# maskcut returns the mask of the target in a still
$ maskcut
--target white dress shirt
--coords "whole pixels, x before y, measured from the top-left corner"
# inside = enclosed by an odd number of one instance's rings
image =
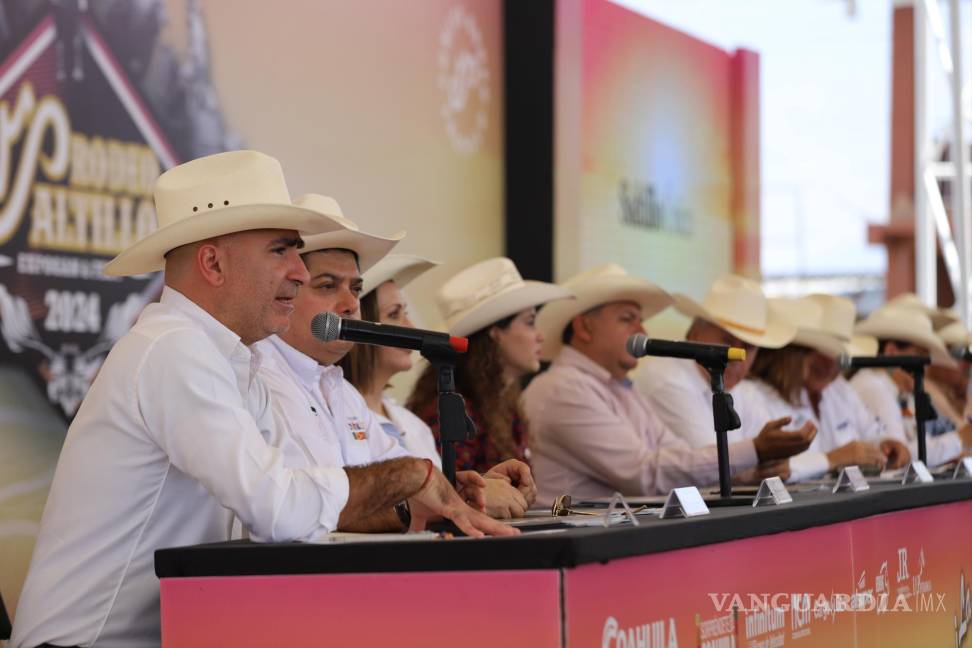
[[[741,400],[748,404],[747,414],[765,422],[788,416],[793,419],[786,429],[795,430],[801,428],[807,421],[811,421],[818,427],[818,433],[807,450],[789,458],[790,476],[789,481],[794,482],[819,478],[825,474],[829,468],[829,461],[820,444],[820,423],[810,404],[805,391],[801,391],[800,402],[797,406],[785,401],[775,388],[762,381],[754,379],[746,379],[739,384],[734,392],[739,394]]]
[[[693,360],[663,357],[650,357],[642,361],[632,379],[635,388],[648,400],[654,411],[665,426],[692,446],[698,448],[713,444],[716,440],[712,409],[712,392],[709,381],[701,372],[699,365]],[[745,399],[730,391],[733,396],[734,408],[739,416],[743,427],[727,432],[727,439],[731,443],[757,436],[766,422],[758,420],[758,416],[748,412]]]
[[[67,434],[50,491],[31,563],[18,607],[10,646],[21,648],[48,642],[63,645],[132,646],[160,644],[159,583],[154,571],[154,551],[160,548],[228,540],[234,513],[255,538],[276,541],[303,539],[323,529],[333,529],[348,497],[348,481],[343,469],[323,468],[292,470],[285,468],[283,454],[265,442],[274,431],[267,390],[255,374],[259,359],[230,330],[177,291],[165,287],[159,304],[148,305],[133,328],[112,348]]]
[[[293,467],[324,466],[328,467],[357,466],[409,455],[382,430],[376,417],[368,408],[362,396],[343,376],[340,366],[322,366],[317,361],[291,346],[275,335],[254,345],[264,358],[258,373],[270,392],[277,433],[269,442],[284,452],[286,466]]]
[[[914,459],[918,459],[916,423],[913,412],[912,398],[905,396],[906,404],[904,408],[900,402],[898,387],[887,371],[873,368],[859,370],[849,382],[869,411],[879,419],[883,425],[887,437],[899,440],[907,444]],[[928,465],[932,467],[942,464],[962,454],[962,442],[956,431],[951,431],[936,436],[928,433],[926,423],[926,456]]]
[[[430,459],[441,471],[441,457],[437,449],[435,439],[429,426],[411,411],[400,405],[389,396],[383,395],[382,402],[388,417],[381,414],[375,414],[383,430],[401,445],[413,456]]]
[[[530,428],[532,461],[540,502],[546,504],[563,493],[579,499],[608,496],[617,491],[630,495],[652,495],[685,485],[706,485],[718,482],[718,464],[715,444],[695,449],[663,425],[647,402],[627,381],[614,380],[607,370],[570,346],[565,346],[549,369],[535,378],[524,392],[524,409]],[[730,462],[733,473],[756,466],[757,456],[752,441],[746,440],[730,446]]]

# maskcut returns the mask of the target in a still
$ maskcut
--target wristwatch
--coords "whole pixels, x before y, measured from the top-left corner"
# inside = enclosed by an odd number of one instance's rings
[[[402,523],[406,532],[410,529],[411,521],[411,512],[407,500],[398,503],[393,507],[399,519]]]

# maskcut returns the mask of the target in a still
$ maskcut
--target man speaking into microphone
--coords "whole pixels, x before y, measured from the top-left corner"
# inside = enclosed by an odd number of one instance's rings
[[[543,356],[554,361],[548,371],[534,379],[524,393],[524,407],[531,426],[533,461],[541,501],[545,503],[566,492],[579,499],[608,496],[617,491],[630,495],[655,495],[679,486],[715,484],[718,480],[718,462],[715,444],[694,449],[662,424],[645,398],[633,389],[627,375],[638,363],[625,347],[632,335],[645,332],[641,321],[667,308],[673,301],[663,289],[643,279],[632,277],[616,264],[606,264],[576,276],[563,284],[577,296],[576,300],[550,303],[539,312],[537,325],[545,335]],[[807,449],[816,431],[811,425],[794,433],[768,428],[753,439],[730,444],[730,469],[737,475],[767,461],[785,458]]]

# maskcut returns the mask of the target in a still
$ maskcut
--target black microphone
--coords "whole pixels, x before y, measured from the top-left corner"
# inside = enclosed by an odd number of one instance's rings
[[[725,365],[730,361],[741,361],[746,359],[746,353],[744,349],[723,345],[719,345],[652,339],[643,334],[636,334],[629,337],[626,347],[628,352],[635,357],[642,357],[648,355],[692,359],[704,365],[709,366],[713,364]]]
[[[423,352],[434,348],[439,349],[447,347],[458,353],[465,353],[468,348],[468,338],[456,337],[441,332],[382,324],[354,319],[343,318],[332,312],[322,312],[313,317],[311,324],[312,336],[323,342],[342,340],[365,344],[417,350]]]
[[[958,346],[960,347],[949,347],[950,356],[959,361],[972,362],[972,348]]]
[[[902,355],[862,356],[853,356],[841,355],[838,359],[838,366],[843,370],[854,368],[901,368],[912,372],[930,364],[931,360],[926,356]]]

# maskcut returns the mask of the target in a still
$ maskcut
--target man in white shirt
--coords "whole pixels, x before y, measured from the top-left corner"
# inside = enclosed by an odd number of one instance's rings
[[[756,437],[765,424],[780,428],[789,423],[789,419],[770,421],[747,409],[747,400],[732,391],[746,376],[760,348],[779,348],[790,342],[796,334],[796,328],[772,310],[759,285],[742,277],[728,276],[715,280],[701,304],[682,294],[673,295],[675,309],[693,319],[685,340],[707,344],[718,344],[742,348],[746,351],[746,360],[729,363],[724,374],[724,389],[733,395],[735,407],[743,427],[728,432],[729,442]],[[692,360],[662,357],[647,357],[641,361],[633,379],[634,386],[650,403],[658,416],[668,429],[697,449],[715,443],[710,375],[706,369]]]
[[[253,538],[268,541],[312,539],[341,525],[344,520],[365,517],[410,497],[422,508],[450,518],[478,536],[479,530],[506,534],[508,528],[468,508],[440,474],[420,459],[399,459],[368,468],[285,468],[282,452],[266,444],[275,431],[267,389],[256,375],[260,357],[248,345],[288,327],[296,293],[309,278],[297,252],[301,232],[321,232],[341,227],[325,214],[293,206],[278,161],[251,150],[207,156],[165,172],[154,190],[160,228],[122,253],[105,268],[107,273],[122,276],[164,270],[166,286],[159,304],[150,305],[108,356],[70,428],[60,456],[13,629],[12,647],[159,645],[159,585],[152,565],[156,548],[228,540],[234,516],[240,519]]]
[[[683,485],[706,485],[718,482],[718,465],[715,445],[695,449],[664,426],[646,400],[632,386],[626,376],[638,363],[625,349],[629,336],[644,332],[641,321],[671,304],[670,296],[652,283],[628,275],[621,267],[609,263],[576,276],[563,284],[576,295],[576,300],[553,302],[541,309],[536,324],[544,333],[543,357],[554,359],[550,368],[531,382],[524,394],[524,408],[531,427],[531,447],[540,500],[546,503],[565,493],[580,498],[609,496],[616,491],[626,494],[657,494]],[[816,431],[810,426],[798,432],[786,433],[776,429],[764,430],[755,438],[730,445],[730,465],[735,474],[754,468],[760,462],[782,459],[806,449]]]

